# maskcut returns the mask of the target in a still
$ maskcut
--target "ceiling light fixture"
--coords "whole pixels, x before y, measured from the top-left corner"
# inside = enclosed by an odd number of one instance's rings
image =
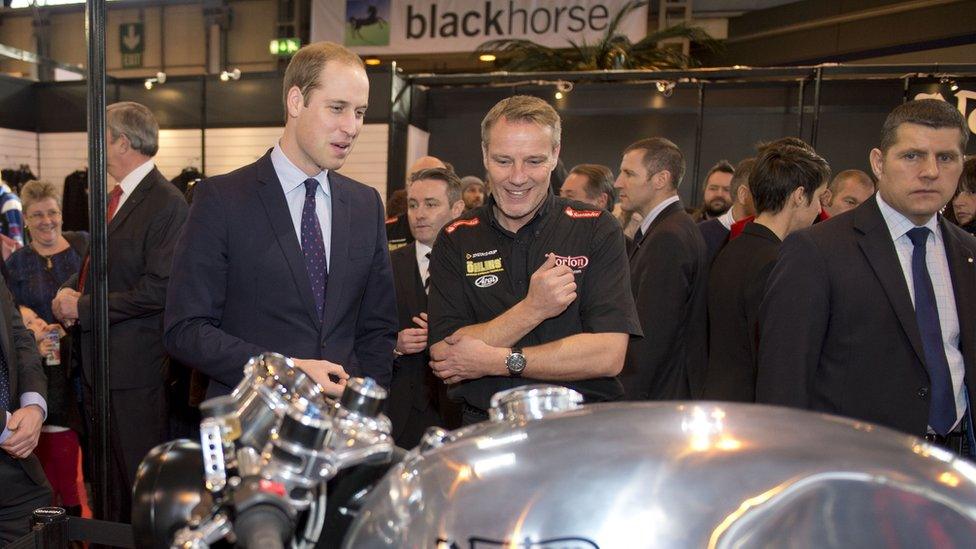
[[[372,66],[376,66],[381,64],[381,60],[377,58],[368,58],[363,62],[367,65]]]
[[[239,68],[235,68],[230,71],[222,71],[220,74],[220,80],[224,82],[231,80],[239,80],[242,74]]]
[[[493,54],[483,54],[479,55],[478,59],[483,62],[492,62],[496,60],[498,58]]]
[[[144,85],[147,90],[151,90],[155,84],[162,84],[166,82],[167,77],[164,72],[157,72],[155,77],[151,77],[144,80]]]

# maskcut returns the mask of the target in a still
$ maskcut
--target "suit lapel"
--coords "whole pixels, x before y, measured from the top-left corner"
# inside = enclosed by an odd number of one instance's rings
[[[680,200],[665,207],[650,224],[647,231],[643,234],[640,241],[634,241],[629,252],[629,257],[633,257],[647,238],[649,234],[653,232],[656,227],[667,217],[673,214],[677,210],[684,209],[681,203]]]
[[[150,192],[152,185],[161,180],[165,181],[160,172],[154,167],[138,184],[113,217],[108,227],[108,234],[112,234],[138,206]]]
[[[954,292],[960,331],[960,349],[963,355],[967,376],[973,375],[976,357],[976,312],[973,305],[976,301],[976,265],[972,251],[967,249],[959,240],[958,235],[951,231],[946,220],[940,217],[940,223]]]
[[[305,262],[280,182],[275,172],[269,153],[259,160],[258,173],[259,184],[258,194],[263,204],[273,231],[285,257],[301,300],[310,318],[316,327],[320,327],[321,320],[317,316],[314,297],[311,290],[311,283],[306,270]]]
[[[920,361],[925,364],[924,354],[914,309],[903,271],[889,231],[878,207],[875,195],[864,205],[855,211],[854,227],[857,232],[857,242],[876,275],[891,304],[902,327]]]
[[[331,241],[329,249],[328,276],[328,284],[326,292],[324,317],[322,329],[323,334],[329,333],[338,320],[339,307],[336,306],[343,295],[343,288],[349,263],[348,258],[351,219],[348,192],[347,186],[343,184],[344,177],[330,170],[328,175],[332,201],[330,221],[331,225]]]

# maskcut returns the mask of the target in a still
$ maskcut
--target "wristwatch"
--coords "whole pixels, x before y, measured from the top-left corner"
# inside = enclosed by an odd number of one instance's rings
[[[526,366],[527,362],[525,356],[523,355],[520,347],[513,347],[510,353],[506,359],[506,364],[510,377],[520,377]]]

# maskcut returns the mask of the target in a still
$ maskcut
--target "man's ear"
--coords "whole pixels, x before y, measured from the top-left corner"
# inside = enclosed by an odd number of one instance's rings
[[[877,148],[870,150],[869,159],[872,171],[876,179],[880,179],[883,172],[884,158],[883,152]]]
[[[651,179],[653,188],[657,190],[663,189],[669,185],[673,188],[672,179],[672,175],[670,171],[665,169],[654,174]]]
[[[790,201],[796,208],[805,207],[809,205],[809,204],[805,190],[801,187],[796,187],[790,196]]]
[[[286,103],[287,105],[287,117],[294,118],[300,115],[301,110],[305,105],[305,100],[299,87],[297,86],[293,86],[288,90]]]
[[[744,204],[748,201],[749,195],[749,189],[746,185],[741,185],[736,189],[736,194],[735,201],[739,204]]]
[[[827,207],[831,205],[833,199],[831,190],[829,189],[825,189],[821,196],[820,202],[822,207]]]
[[[451,207],[451,211],[453,218],[459,217],[464,211],[465,205],[463,200],[458,200],[453,203]]]

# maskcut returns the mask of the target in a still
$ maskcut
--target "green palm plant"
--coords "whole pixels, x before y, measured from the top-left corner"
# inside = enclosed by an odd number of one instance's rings
[[[722,45],[701,28],[682,24],[656,31],[635,43],[618,31],[619,24],[631,13],[648,2],[641,0],[634,0],[622,7],[614,16],[600,40],[591,46],[584,40],[580,43],[568,39],[570,47],[563,49],[547,47],[528,40],[518,39],[503,39],[487,41],[477,48],[476,54],[495,54],[498,58],[495,65],[505,70],[524,72],[551,71],[578,71],[620,69],[681,69],[700,65],[697,59],[684,53],[678,49],[659,45],[662,41],[678,38],[687,39],[697,46],[709,51],[718,51]]]

